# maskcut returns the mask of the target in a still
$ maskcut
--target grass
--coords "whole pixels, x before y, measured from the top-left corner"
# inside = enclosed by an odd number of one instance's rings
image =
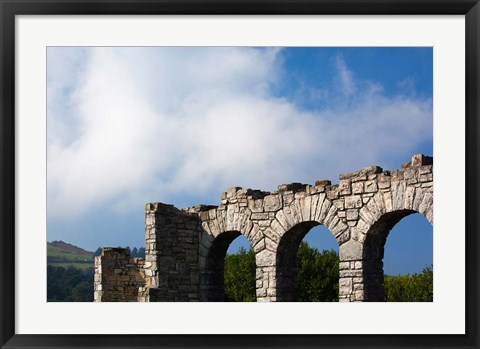
[[[71,266],[83,270],[94,267],[94,255],[93,253],[76,247],[72,245],[61,243],[51,243],[47,242],[47,264],[57,267],[62,267],[67,268]]]
[[[68,263],[70,262],[64,263],[48,262],[48,266],[49,265],[56,267],[62,267],[68,269],[66,268],[73,267],[77,269],[84,270],[85,270],[89,268],[94,268],[94,263]]]

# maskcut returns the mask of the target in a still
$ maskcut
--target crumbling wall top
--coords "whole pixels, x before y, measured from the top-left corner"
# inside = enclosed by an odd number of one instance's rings
[[[238,187],[232,187],[221,194],[220,206],[203,204],[185,208],[179,211],[192,214],[198,214],[202,213],[206,218],[207,212],[213,212],[218,209],[221,210],[231,204],[238,204],[246,207],[249,201],[263,200],[275,196],[306,196],[318,193],[326,193],[328,199],[333,200],[346,195],[350,195],[353,189],[352,187],[353,183],[367,181],[380,181],[380,182],[401,180],[405,178],[411,178],[416,176],[409,173],[404,176],[405,171],[421,171],[423,176],[427,173],[432,173],[433,157],[422,155],[424,154],[414,154],[409,162],[403,163],[400,170],[385,170],[378,166],[370,166],[354,172],[339,175],[339,184],[334,184],[329,180],[317,180],[314,185],[300,183],[296,182],[287,184],[280,184],[275,192],[271,192],[254,189]],[[167,212],[178,209],[171,205],[156,202],[146,204],[146,211],[157,211],[161,210]]]

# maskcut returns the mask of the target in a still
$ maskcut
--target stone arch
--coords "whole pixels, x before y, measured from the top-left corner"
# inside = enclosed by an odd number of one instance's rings
[[[295,199],[290,205],[284,207],[277,212],[271,226],[277,235],[281,237],[285,234],[293,229],[298,225],[309,224],[314,224],[308,228],[307,232],[314,226],[320,224],[325,226],[332,234],[339,244],[343,243],[342,234],[348,231],[348,225],[338,216],[338,209],[327,196],[325,193],[321,193]]]
[[[416,212],[411,210],[399,210],[384,214],[371,226],[366,235],[363,250],[363,269],[364,291],[364,301],[384,301],[384,291],[383,287],[384,277],[383,265],[384,249],[388,234],[393,227],[403,218]]]
[[[297,252],[301,242],[307,233],[314,227],[319,225],[319,223],[314,221],[309,221],[305,222],[299,223],[287,231],[282,237],[278,244],[276,252],[276,301],[294,301],[298,299],[297,290]]]
[[[363,258],[362,256],[363,265],[364,301],[384,301],[384,290],[383,286],[384,280],[383,262],[385,245],[388,235],[393,227],[401,220],[407,216],[416,213],[421,213],[433,226],[433,195],[431,191],[427,189],[418,187],[410,187],[403,183],[399,183],[393,190],[384,194],[384,201],[379,200],[381,195],[377,193],[360,212],[360,216],[363,221],[358,223],[367,228],[363,237]],[[371,201],[376,203],[369,206]],[[383,201],[384,206],[380,205]]]
[[[370,197],[359,211],[357,224],[354,229],[355,240],[362,242],[366,239],[368,233],[372,227],[379,222],[384,215],[394,217],[401,212],[417,212],[421,214],[433,225],[433,193],[431,188],[426,188],[409,186],[403,181],[399,183],[392,183],[392,188],[387,191],[380,191]]]
[[[203,267],[200,272],[200,281],[201,299],[204,301],[224,301],[225,297],[224,290],[224,259],[228,248],[232,241],[240,235],[240,232],[236,231],[228,231],[221,234],[211,242],[211,244],[204,261]]]
[[[213,302],[225,300],[224,285],[224,260],[229,246],[238,236],[242,235],[246,237],[252,247],[253,245],[251,233],[253,225],[249,219],[249,212],[239,211],[235,212],[227,208],[226,210],[213,209],[203,219],[199,250],[200,294],[200,300]]]
[[[348,226],[338,216],[338,209],[327,196],[324,192],[317,194],[295,199],[290,206],[287,206],[277,212],[275,218],[278,225],[274,224],[273,226],[279,226],[276,230],[278,238],[275,248],[275,259],[276,301],[293,301],[297,300],[297,253],[301,242],[307,233],[314,227],[320,225],[325,226],[336,240],[339,245],[341,244],[341,236],[348,230]],[[267,229],[266,236],[269,235]]]

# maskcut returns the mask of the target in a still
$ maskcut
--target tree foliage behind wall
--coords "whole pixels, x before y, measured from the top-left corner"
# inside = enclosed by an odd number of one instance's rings
[[[131,257],[145,258],[145,247],[141,247],[139,248],[135,247],[132,249],[128,246],[126,247],[125,247],[129,252]],[[102,252],[102,247],[98,247],[96,251],[94,253],[95,256],[100,256]],[[118,248],[122,248],[124,247],[118,246]]]
[[[338,301],[339,259],[338,254],[334,251],[319,251],[315,248],[310,247],[306,242],[302,242],[297,253],[297,276],[298,300],[305,302],[333,302]],[[253,250],[248,251],[241,249],[238,253],[227,255],[225,259],[225,294],[227,300],[240,302],[249,301],[255,301],[255,255]],[[384,284],[386,302],[433,302],[433,270],[431,266],[423,269],[421,274],[390,276],[386,274]]]
[[[327,302],[338,301],[338,283],[339,263],[338,254],[334,251],[325,251],[319,252],[318,249],[310,247],[306,242],[302,242],[297,253],[298,300],[307,302],[320,301]],[[225,267],[224,278],[226,300],[239,302],[252,301],[256,301],[255,286],[256,288],[255,270],[256,266],[254,252],[251,248],[248,252],[242,248],[236,253],[225,256]]]
[[[394,276],[386,275],[384,280],[385,300],[387,302],[433,302],[433,269],[431,266],[423,269],[422,273],[410,275],[410,274]]]
[[[337,252],[330,250],[324,250],[320,252],[317,248],[310,247],[306,242],[302,242],[297,253],[297,275],[298,301],[309,302],[334,302],[338,301],[339,282],[339,258]]]
[[[224,275],[225,293],[226,301],[247,302],[255,302],[256,298],[255,289],[256,285],[255,272],[256,274],[255,254],[253,250],[251,249],[247,252],[242,246],[237,253],[228,255],[225,257]]]
[[[93,285],[94,271],[93,267],[83,270],[77,268],[71,267],[66,268],[62,267],[56,267],[49,265],[47,267],[47,302],[93,302]]]

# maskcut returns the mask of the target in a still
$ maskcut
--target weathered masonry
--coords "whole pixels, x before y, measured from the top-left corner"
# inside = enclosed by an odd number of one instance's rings
[[[274,193],[235,187],[222,194],[220,206],[198,206],[182,209],[160,203],[147,203],[145,209],[146,260],[131,258],[124,249],[105,248],[95,262],[95,302],[114,301],[224,301],[223,271],[225,254],[230,243],[241,234],[248,239],[256,255],[256,291],[257,301],[296,301],[295,275],[297,249],[302,239],[312,227],[321,224],[328,228],[339,245],[340,268],[339,277],[339,301],[383,301],[383,253],[387,236],[392,227],[405,216],[419,211],[433,226],[433,158],[417,154],[399,170],[385,171],[375,165],[353,173],[340,175],[338,186],[326,180],[317,181],[314,185],[296,183],[280,185]]]

